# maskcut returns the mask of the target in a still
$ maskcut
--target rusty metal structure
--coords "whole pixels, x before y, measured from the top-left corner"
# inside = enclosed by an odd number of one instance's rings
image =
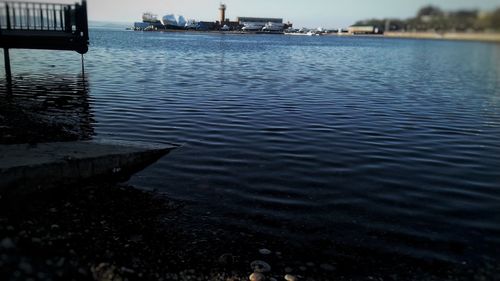
[[[89,39],[87,11],[87,5],[86,0],[82,0],[82,2],[73,4],[40,3],[38,2],[0,1],[0,48],[4,48],[4,55],[7,80],[11,82],[11,75],[9,49],[38,49],[75,51],[83,55],[88,51]]]

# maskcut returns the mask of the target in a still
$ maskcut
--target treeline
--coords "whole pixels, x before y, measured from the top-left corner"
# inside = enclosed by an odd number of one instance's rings
[[[359,21],[354,24],[354,26],[362,26],[366,25],[375,26],[382,30],[391,31],[435,31],[439,32],[452,31],[462,32],[471,31],[500,31],[500,7],[491,12],[484,12],[477,10],[470,10],[444,11],[437,7],[433,6],[427,6],[420,9],[415,17],[406,20],[396,19],[374,19]]]

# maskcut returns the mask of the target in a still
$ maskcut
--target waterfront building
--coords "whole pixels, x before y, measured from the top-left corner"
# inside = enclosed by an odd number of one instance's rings
[[[383,32],[383,30],[376,26],[366,25],[368,26],[350,26],[348,29],[348,33],[353,34],[382,34]]]
[[[249,24],[256,24],[254,25],[260,24],[263,26],[269,23],[274,23],[281,24],[283,23],[283,19],[281,18],[269,18],[249,17],[238,17],[237,19],[237,23],[238,21],[240,25]]]

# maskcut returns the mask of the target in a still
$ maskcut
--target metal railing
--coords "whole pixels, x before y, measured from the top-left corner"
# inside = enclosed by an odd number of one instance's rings
[[[69,33],[81,33],[82,37],[88,33],[86,7],[86,1],[84,0],[81,4],[77,3],[72,5],[66,4],[62,4],[30,2],[10,2],[0,1],[0,30],[19,30],[42,31],[57,31]]]

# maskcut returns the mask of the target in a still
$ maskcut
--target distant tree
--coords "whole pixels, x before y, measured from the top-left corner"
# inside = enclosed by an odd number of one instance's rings
[[[477,29],[477,25],[479,18],[479,12],[476,10],[460,10],[458,11],[449,13],[447,20],[450,29],[453,29],[459,31],[464,31],[473,29]]]
[[[407,21],[405,21],[397,19],[387,19],[386,21],[385,30],[388,31],[399,31],[404,30],[406,29],[408,24]]]
[[[427,16],[432,17],[440,17],[444,15],[443,11],[439,8],[435,6],[430,5],[422,8],[421,8],[417,14],[418,19],[419,18]]]
[[[489,13],[481,13],[477,10],[462,10],[446,12],[435,6],[430,5],[424,7],[419,10],[416,17],[405,20],[391,19],[372,19],[359,21],[354,24],[356,26],[364,26],[366,25],[373,26],[390,31],[404,30],[413,31],[431,31],[442,32],[453,31],[488,30],[494,29],[500,31],[500,7],[494,11]]]
[[[498,30],[500,30],[500,8],[498,8],[491,14],[490,23],[490,28]]]

